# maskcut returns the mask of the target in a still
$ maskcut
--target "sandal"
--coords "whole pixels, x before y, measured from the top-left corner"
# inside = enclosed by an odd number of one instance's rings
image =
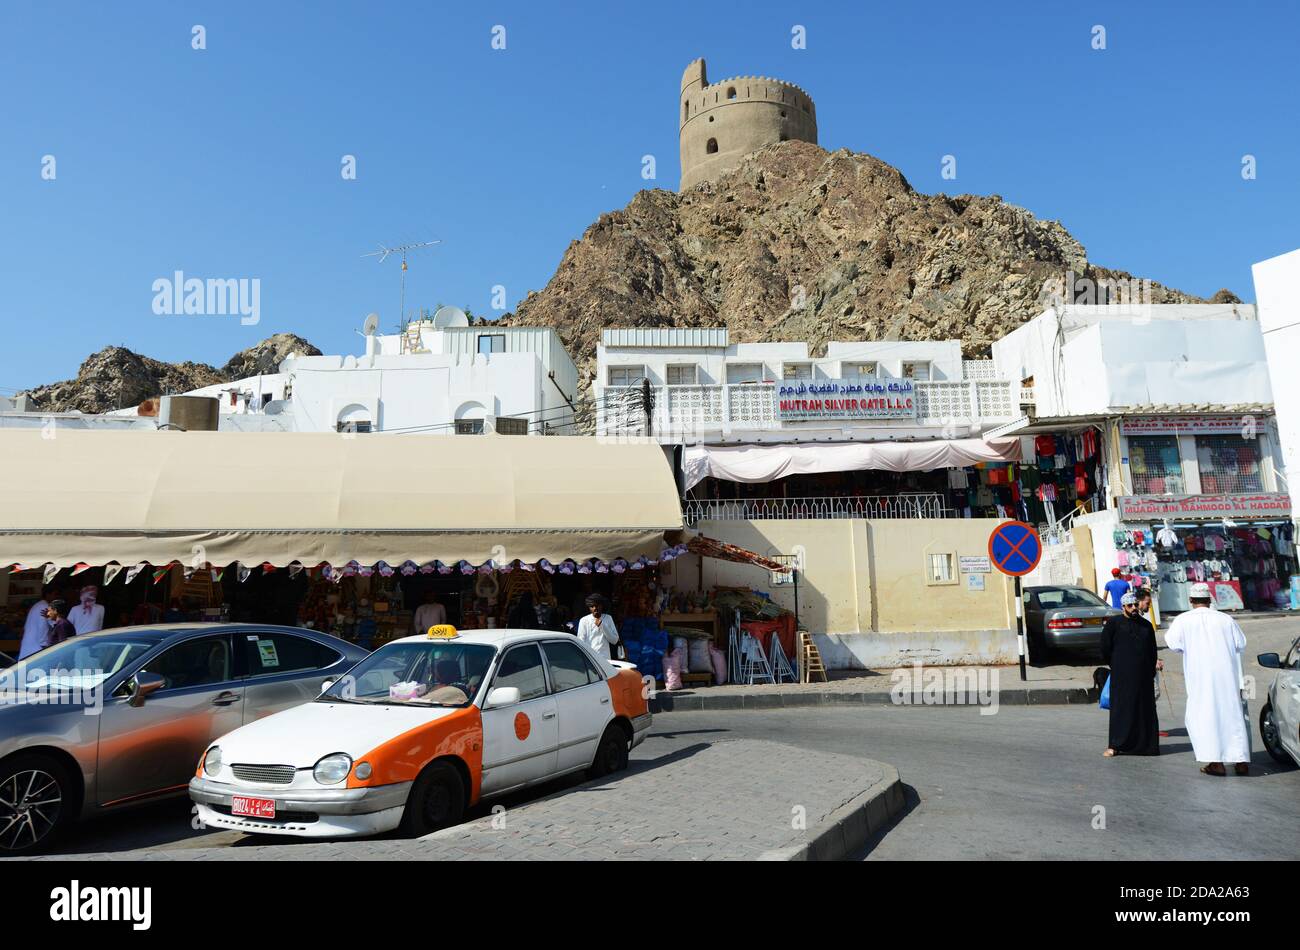
[[[1219,763],[1212,763],[1200,768],[1201,772],[1207,775],[1222,777],[1226,775],[1223,765]]]
[[[1116,751],[1112,748],[1108,748],[1102,753],[1104,757],[1113,757],[1117,755]]]
[[[1234,767],[1235,774],[1239,776],[1244,776],[1249,774],[1249,763],[1236,763]]]

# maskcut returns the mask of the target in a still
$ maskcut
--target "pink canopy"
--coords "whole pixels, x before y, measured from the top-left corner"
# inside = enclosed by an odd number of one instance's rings
[[[752,445],[728,446],[690,446],[685,449],[683,460],[686,488],[691,488],[707,477],[746,483],[763,483],[791,475],[876,469],[900,472],[971,466],[981,462],[1013,462],[1021,460],[1020,439],[1013,437],[1002,439],[974,439],[940,440],[911,443],[892,442],[870,443]]]

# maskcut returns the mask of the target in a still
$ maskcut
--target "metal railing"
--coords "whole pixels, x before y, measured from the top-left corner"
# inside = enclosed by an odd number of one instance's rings
[[[776,383],[697,385],[652,387],[653,409],[651,423],[656,436],[687,436],[730,429],[780,430],[791,425],[780,418]],[[1011,420],[1020,416],[1016,396],[1019,385],[1009,380],[982,379],[958,381],[913,381],[917,413],[915,423],[925,425]],[[604,387],[597,402],[596,435],[607,436],[641,434],[645,426],[641,387]]]
[[[944,497],[937,493],[901,493],[896,495],[800,497],[794,498],[760,498],[727,500],[682,498],[683,519],[688,526],[704,521],[859,519],[928,519],[957,517],[956,511],[946,506]]]

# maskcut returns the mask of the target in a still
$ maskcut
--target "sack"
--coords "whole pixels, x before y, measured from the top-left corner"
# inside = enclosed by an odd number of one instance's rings
[[[709,652],[713,670],[715,685],[724,685],[727,681],[727,663],[725,653],[712,644],[709,644]]]
[[[674,651],[665,656],[663,662],[665,686],[668,691],[682,690],[681,667],[681,662],[685,654],[684,651]]]
[[[707,673],[711,674],[714,672],[710,653],[711,642],[707,640],[689,640],[687,647],[687,672],[696,673]]]

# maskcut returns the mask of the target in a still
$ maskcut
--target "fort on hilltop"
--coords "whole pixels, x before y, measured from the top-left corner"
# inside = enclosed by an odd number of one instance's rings
[[[704,181],[711,180],[738,165],[745,155],[770,144],[791,139],[817,143],[815,106],[810,96],[794,84],[764,77],[736,77],[709,84],[705,60],[701,58],[689,64],[682,76],[679,105],[681,177],[680,190],[684,191]]]

